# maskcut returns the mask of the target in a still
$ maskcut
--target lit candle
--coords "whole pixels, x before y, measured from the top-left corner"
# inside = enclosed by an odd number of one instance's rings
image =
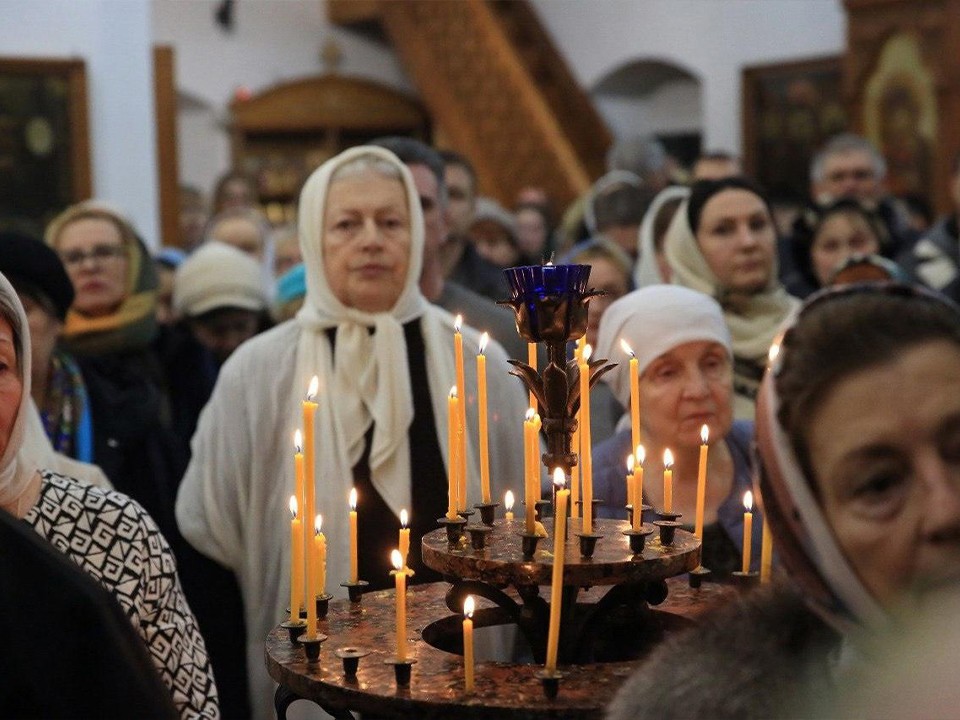
[[[479,352],[476,359],[478,382],[478,391],[480,454],[481,492],[482,503],[491,503],[491,497],[489,471],[488,442],[487,393],[485,348],[489,338],[488,333],[484,332],[480,341]]]
[[[672,501],[673,479],[672,467],[673,463],[673,456],[670,450],[666,449],[664,453],[664,513],[672,513]]]
[[[513,491],[507,490],[504,496],[504,504],[506,512],[504,517],[508,521],[513,521],[514,517],[513,509],[515,502]]]
[[[541,474],[540,431],[542,426],[540,413],[535,413],[533,417],[533,429],[531,441],[532,484],[532,488],[534,499],[534,506],[541,498],[541,486],[540,482]],[[547,534],[541,522],[537,521],[534,528],[535,533],[540,537],[546,537]]]
[[[538,368],[537,353],[537,343],[528,343],[528,364],[535,372]],[[538,407],[536,397],[532,390],[529,393],[529,406],[536,409]]]
[[[446,517],[451,520],[458,518],[457,509],[458,483],[457,479],[458,471],[457,450],[458,446],[457,439],[457,426],[458,408],[457,385],[451,388],[448,398],[448,509]]]
[[[407,568],[407,559],[409,551],[410,535],[410,530],[408,526],[408,513],[406,509],[402,509],[400,513],[400,519],[401,527],[399,531],[399,551],[403,559],[403,567]]]
[[[461,331],[462,323],[462,315],[457,315],[455,322],[455,346],[456,376],[457,386],[460,390],[460,396],[458,406],[457,434],[458,460],[458,510],[466,510],[467,504],[466,481],[466,454],[465,450],[466,402],[467,398],[464,374],[463,348]]]
[[[290,496],[289,507],[291,515],[291,573],[290,614],[289,618],[290,622],[297,622],[300,618],[299,611],[303,602],[304,584],[304,564],[301,523],[298,517],[298,504],[295,496]]]
[[[475,610],[475,602],[472,595],[468,595],[464,602],[463,638],[464,658],[465,688],[465,692],[470,693],[474,690],[474,658],[473,635],[473,622],[472,617]]]
[[[391,554],[391,561],[394,569],[391,573],[395,579],[396,633],[396,658],[401,661],[406,660],[406,574],[404,567],[403,558],[399,550],[394,549]]]
[[[589,371],[589,360],[592,353],[592,347],[587,343],[584,347],[580,367],[580,399],[581,433],[580,438],[581,446],[582,480],[583,534],[592,534],[593,505],[591,432]]]
[[[302,404],[302,410],[304,434],[304,504],[299,515],[307,520],[302,523],[302,543],[307,576],[307,589],[312,590],[314,586],[314,569],[313,544],[311,536],[309,518],[316,514],[315,499],[315,416],[318,406],[315,400],[319,387],[319,378],[315,375],[310,381],[305,399]],[[307,608],[308,618],[307,634],[316,634],[316,610],[315,603],[310,601],[309,592],[305,591],[304,601]],[[311,608],[313,608],[313,625],[311,625]]]
[[[565,479],[561,468],[557,468],[554,472],[554,482],[557,487],[554,536],[553,565],[551,584],[551,594],[546,661],[546,670],[549,675],[556,672],[562,598],[564,561],[565,557],[566,515],[569,494],[569,490],[565,489]]]
[[[705,423],[701,429],[701,437],[702,443],[700,447],[699,457],[697,487],[695,526],[695,536],[702,541],[703,535],[705,504],[706,476],[708,457],[708,448],[709,428]]]
[[[632,442],[631,447],[635,447],[640,444],[640,410],[639,381],[638,360],[634,352],[626,341],[621,339],[621,347],[630,357],[629,366],[631,409],[631,420]]]
[[[634,454],[630,454],[627,459],[626,464],[626,504],[630,505],[632,510],[636,511],[633,505],[635,476],[634,472],[635,462],[635,458]]]
[[[535,433],[535,425],[533,421],[536,411],[532,407],[527,410],[524,423],[524,487],[525,509],[525,533],[534,535],[535,529],[535,502],[539,494],[534,489],[535,481],[533,475],[534,462],[532,458],[535,453],[536,442]]]
[[[742,572],[747,573],[750,571],[752,536],[753,515],[752,510],[753,499],[752,492],[748,490],[744,495],[743,503],[745,508],[744,515],[743,549],[742,562]]]
[[[765,583],[770,582],[772,575],[772,564],[773,542],[772,533],[769,526],[769,521],[765,514],[763,519],[762,530],[761,558],[760,567],[760,582]]]
[[[315,519],[315,535],[314,539],[315,547],[315,557],[317,569],[316,580],[316,595],[326,595],[326,560],[327,548],[326,539],[322,531],[322,515],[318,514]]]
[[[357,496],[357,492],[356,488],[352,488],[350,492],[349,501],[350,511],[349,518],[350,552],[350,583],[357,583],[359,579],[358,566],[358,539]]]
[[[304,456],[302,451],[303,445],[302,433],[299,429],[294,432],[295,458],[295,494],[298,503],[298,507],[303,507],[305,503],[304,500]]]
[[[634,509],[632,527],[633,530],[640,530],[642,527],[643,497],[642,493],[643,483],[643,464],[645,461],[645,447],[641,444],[636,446],[633,489],[634,493],[632,504]]]

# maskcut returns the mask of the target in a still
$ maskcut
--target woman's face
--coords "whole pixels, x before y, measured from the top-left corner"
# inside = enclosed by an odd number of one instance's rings
[[[764,202],[752,192],[738,188],[729,188],[719,192],[709,199],[703,208],[696,239],[707,264],[724,289],[740,293],[756,293],[768,286],[773,274],[776,239],[772,220]]]
[[[325,275],[332,292],[343,305],[367,312],[386,312],[393,308],[403,291],[409,266],[411,243],[409,210],[404,186],[400,180],[385,177],[373,171],[367,171],[361,174],[343,178],[331,183],[325,205],[322,243]]]
[[[209,235],[212,239],[231,245],[258,261],[262,260],[264,240],[262,228],[258,224],[246,217],[227,217],[217,222],[210,230]]]
[[[728,433],[732,424],[732,370],[730,358],[724,346],[712,341],[692,341],[677,346],[655,359],[643,372],[640,385],[642,422],[645,432],[661,447],[681,448],[699,446],[702,425],[708,425],[711,438],[722,438]]]
[[[0,316],[0,456],[6,450],[17,415],[22,397],[22,382],[19,376],[19,367],[16,355],[14,337],[11,325],[6,319]]]
[[[864,218],[856,214],[838,213],[830,216],[821,224],[811,246],[811,264],[816,278],[821,286],[825,286],[836,269],[853,254],[865,255],[878,253],[880,248],[878,239]]]
[[[597,338],[600,321],[607,308],[616,300],[623,296],[628,290],[628,279],[623,271],[613,262],[605,258],[597,257],[588,261],[591,266],[589,282],[591,288],[605,291],[605,295],[591,298],[588,304],[588,323],[586,335],[587,343],[594,347],[597,347]]]
[[[906,350],[893,361],[855,373],[840,381],[812,416],[808,435],[809,453],[823,510],[842,550],[866,587],[881,604],[887,604],[901,594],[918,592],[960,578],[960,347],[946,341],[933,341]]]
[[[515,213],[518,244],[522,252],[531,258],[538,258],[543,254],[547,237],[547,229],[545,220],[542,214],[533,208],[522,208]]]
[[[503,268],[515,266],[519,260],[520,256],[519,250],[508,232],[503,226],[496,222],[484,219],[475,221],[468,230],[468,235],[480,255],[496,266]]]
[[[74,287],[75,297],[72,309],[90,317],[99,317],[111,314],[117,309],[126,297],[129,262],[126,248],[118,228],[108,220],[96,218],[83,218],[70,223],[61,230],[56,247]]]

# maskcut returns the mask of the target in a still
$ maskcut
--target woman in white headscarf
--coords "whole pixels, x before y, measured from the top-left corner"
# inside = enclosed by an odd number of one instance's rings
[[[328,542],[328,592],[349,576],[348,496],[352,485],[359,489],[360,576],[377,588],[390,583],[387,562],[403,508],[411,510],[411,564],[418,580],[432,579],[430,571],[419,563],[419,539],[446,510],[447,395],[456,382],[453,317],[425,300],[419,289],[424,236],[419,198],[408,169],[388,150],[358,146],[328,161],[308,179],[301,194],[298,222],[307,280],[306,302],[296,318],[245,343],[224,366],[209,404],[202,414],[193,443],[193,458],[178,495],[177,516],[183,535],[201,551],[236,572],[244,596],[252,699],[255,717],[271,716],[272,685],[261,661],[265,635],[282,620],[289,598],[289,498],[293,492],[293,433],[302,424],[301,403],[313,375],[320,378],[315,437],[304,439],[316,447],[316,501]],[[523,457],[521,426],[526,396],[516,379],[508,376],[507,356],[497,343],[487,345],[490,416],[490,474],[495,497],[521,472]],[[478,333],[463,327],[466,397],[468,501],[479,502],[474,358],[478,351]]]
[[[42,426],[30,400],[31,373],[29,328],[26,314],[11,284],[0,274],[0,492],[0,509],[23,521],[108,590],[118,602],[145,644],[156,670],[167,687],[182,718],[219,718],[217,693],[202,637],[181,589],[172,552],[152,519],[135,501],[120,493],[105,490],[55,472],[45,462],[54,460],[52,448],[43,442]],[[37,591],[56,592],[54,587]]]
[[[753,182],[740,176],[716,180],[702,180],[695,183],[686,202],[676,213],[666,238],[665,253],[673,274],[670,282],[700,291],[716,299],[721,305],[731,336],[734,359],[735,416],[739,419],[753,419],[755,401],[770,344],[780,324],[799,302],[788,294],[778,279],[775,225],[766,199]]]

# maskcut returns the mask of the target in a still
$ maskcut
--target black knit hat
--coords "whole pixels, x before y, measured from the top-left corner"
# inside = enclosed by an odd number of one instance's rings
[[[10,281],[18,291],[33,296],[38,293],[42,296],[33,298],[45,305],[62,321],[74,299],[74,288],[59,257],[56,252],[39,239],[14,231],[0,231],[0,270]]]
[[[707,179],[698,181],[692,186],[690,195],[687,204],[687,217],[691,231],[696,235],[700,222],[703,209],[707,202],[716,194],[726,189],[739,189],[748,191],[758,196],[770,212],[769,203],[765,194],[759,186],[750,179],[743,176],[735,176],[714,180]]]

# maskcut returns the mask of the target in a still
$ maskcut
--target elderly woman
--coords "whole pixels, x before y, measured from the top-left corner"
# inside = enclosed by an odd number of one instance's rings
[[[145,643],[155,667],[183,718],[219,718],[216,688],[208,662],[204,642],[180,586],[171,549],[150,516],[134,501],[122,494],[97,488],[38,466],[24,444],[28,430],[31,376],[30,341],[27,318],[14,290],[6,278],[0,275],[0,509],[30,525],[37,533],[88,573],[114,596]]]
[[[646,452],[644,502],[656,508],[663,507],[663,455],[668,448],[674,456],[673,506],[683,517],[683,522],[692,526],[695,518],[699,450],[703,425],[708,428],[710,445],[704,520],[703,565],[721,577],[741,568],[743,528],[743,494],[751,488],[752,465],[749,452],[753,423],[733,420],[732,404],[733,386],[731,339],[718,303],[700,292],[676,286],[656,285],[629,293],[609,307],[601,324],[597,353],[602,357],[623,358],[620,340],[625,340],[637,354],[640,379],[641,438]],[[636,450],[631,445],[631,427],[627,427],[594,448],[595,496],[605,502],[599,512],[607,517],[624,518],[626,458]],[[624,407],[629,409],[630,397],[629,363],[623,362],[605,378]],[[758,562],[760,547],[758,534],[751,556]]]
[[[151,346],[156,332],[157,279],[154,264],[128,220],[108,206],[98,202],[85,202],[69,207],[48,225],[45,241],[58,253],[76,292],[64,325],[63,342],[65,349],[74,355],[86,381],[93,424],[93,462],[101,467],[115,487],[140,502],[176,547],[176,525],[173,515],[175,488],[186,461],[168,427],[162,370]]]
[[[293,433],[302,423],[301,402],[314,374],[320,378],[315,437],[304,439],[316,447],[317,512],[323,513],[328,546],[328,591],[349,577],[348,495],[352,486],[359,490],[359,576],[378,588],[389,585],[389,550],[394,546],[401,508],[411,510],[411,565],[418,581],[437,577],[419,562],[419,540],[446,510],[447,395],[456,383],[453,317],[425,301],[419,289],[424,237],[419,198],[409,171],[392,153],[380,148],[358,146],[328,161],[308,179],[301,194],[298,225],[306,268],[307,300],[296,318],[248,341],[224,365],[209,405],[202,414],[193,443],[193,457],[178,495],[177,516],[184,536],[201,551],[237,573],[244,599],[254,715],[270,717],[271,684],[262,663],[262,643],[268,631],[280,622],[289,599],[289,561],[288,500],[293,491]],[[524,415],[525,392],[507,373],[506,355],[495,342],[486,348],[490,402],[498,409],[490,414],[490,473],[496,498],[523,466],[522,438],[517,429]],[[475,395],[476,379],[468,364],[466,375],[467,421],[468,492],[470,502],[478,502]],[[472,359],[479,350],[477,332],[463,328],[464,356]]]
[[[754,405],[769,345],[779,325],[797,303],[778,281],[775,229],[769,205],[762,194],[750,180],[734,177],[714,181],[704,180],[695,184],[685,205],[676,213],[666,240],[666,256],[672,271],[672,283],[698,290],[718,300],[731,334],[734,368],[734,414],[739,419],[753,419]]]
[[[680,636],[658,648],[611,709],[610,718],[660,717],[672,706],[691,716],[732,717],[808,716],[810,712],[788,702],[792,695],[813,693],[821,704],[865,662],[879,633],[892,628],[901,609],[918,615],[945,589],[958,589],[960,553],[960,309],[939,297],[896,284],[842,287],[813,296],[775,345],[758,404],[757,433],[762,467],[760,488],[777,549],[794,585],[726,609],[691,634]],[[692,677],[709,666],[711,688]],[[735,662],[729,657],[732,642],[737,648]]]

